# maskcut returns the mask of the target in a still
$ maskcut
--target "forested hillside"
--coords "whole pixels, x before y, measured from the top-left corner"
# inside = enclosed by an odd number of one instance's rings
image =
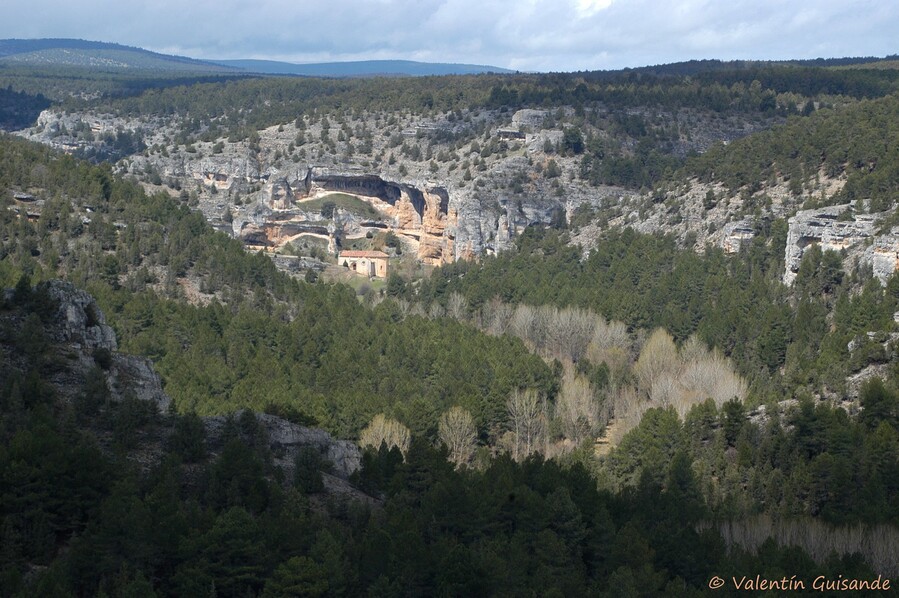
[[[440,414],[454,404],[462,404],[474,414],[482,431],[498,424],[505,398],[513,388],[532,387],[548,393],[554,384],[551,369],[514,340],[488,338],[451,321],[406,320],[387,303],[373,311],[359,304],[350,288],[300,283],[277,271],[268,256],[246,254],[238,242],[213,231],[200,216],[165,194],[149,197],[136,185],[111,176],[104,166],[91,166],[6,137],[0,156],[0,186],[36,191],[47,198],[36,221],[30,222],[7,194],[2,212],[3,238],[2,285],[12,287],[24,272],[33,282],[62,275],[94,293],[129,351],[153,357],[167,382],[167,389],[181,410],[207,414],[231,412],[243,406],[261,410],[268,405],[287,405],[341,436],[354,438],[375,413],[386,412],[402,417],[418,434],[434,434]],[[184,293],[202,295],[202,306],[184,303]]]
[[[858,448],[880,436],[895,440],[896,378],[893,313],[897,310],[896,277],[884,288],[876,281],[853,280],[834,265],[833,255],[809,252],[792,292],[779,282],[776,253],[758,242],[751,250],[733,257],[710,251],[702,255],[677,249],[671,239],[642,236],[629,231],[608,234],[586,260],[555,231],[534,231],[521,237],[518,250],[474,264],[459,264],[439,269],[408,296],[421,301],[466,301],[468,318],[494,333],[502,329],[563,360],[576,356],[576,367],[617,420],[626,420],[636,409],[643,419],[597,467],[601,478],[616,486],[633,482],[653,469],[659,474],[679,451],[686,451],[694,468],[710,476],[706,499],[728,513],[748,514],[764,506],[769,512],[806,513],[837,521],[895,521],[883,502],[866,514],[856,511],[868,498],[838,507],[831,501],[849,501],[850,487],[871,488],[872,494],[892,493],[895,471],[862,478],[868,456],[843,452],[851,445]],[[521,312],[502,307],[506,304],[554,305],[578,318],[574,305],[623,323],[598,324],[585,352],[571,354],[575,342],[569,336],[559,350],[552,339],[566,321],[558,317],[541,322],[540,312],[532,312],[523,326]],[[692,404],[689,392],[701,363],[717,363],[713,378],[720,383],[730,376],[723,362],[704,355],[704,344],[720,349],[749,381],[749,390],[740,402],[716,396],[718,385],[703,386]],[[674,339],[657,332],[641,341],[628,337],[625,330],[648,331],[659,326],[673,332]],[[825,494],[808,494],[809,468],[822,476]],[[732,447],[739,458],[726,464],[718,459]],[[840,482],[833,467],[841,468],[849,476]],[[857,438],[841,450],[838,438]]]
[[[334,244],[351,244],[380,234],[384,224],[397,238],[397,249],[429,265],[501,252],[514,246],[514,237],[533,224],[580,223],[592,213],[598,230],[606,226],[676,234],[678,244],[702,249],[708,242],[731,251],[749,234],[763,234],[773,219],[787,219],[798,210],[858,198],[855,214],[876,213],[889,202],[892,147],[871,137],[880,128],[856,124],[892,119],[897,72],[889,69],[845,69],[767,64],[690,66],[690,75],[664,69],[594,73],[434,77],[411,80],[371,79],[226,78],[210,83],[166,78],[108,79],[113,88],[96,95],[75,92],[20,135],[94,161],[115,161],[114,171],[134,177],[154,192],[164,188],[185,196],[207,219],[253,246],[264,245],[294,256],[307,253],[324,239],[313,238],[334,223]],[[344,186],[365,202],[369,177],[377,177],[389,186],[442,196],[435,208],[400,218],[393,209],[366,220],[311,208],[331,186]],[[24,76],[38,88],[57,79]]]
[[[4,540],[0,563],[3,593],[10,596],[165,595],[282,596],[299,595],[519,595],[530,592],[607,596],[659,594],[703,595],[708,577],[764,567],[771,571],[800,567],[804,575],[874,579],[881,570],[854,558],[833,558],[819,565],[797,549],[781,549],[769,542],[757,557],[736,547],[728,551],[717,532],[704,524],[709,514],[683,453],[676,457],[662,484],[646,475],[639,487],[615,494],[597,491],[595,480],[579,465],[564,468],[535,456],[520,464],[503,455],[479,470],[457,470],[423,438],[415,437],[403,455],[396,449],[368,453],[354,484],[378,499],[357,502],[323,495],[323,472],[329,468],[316,451],[299,454],[292,478],[279,477],[264,429],[249,411],[227,422],[222,444],[213,453],[203,423],[195,416],[164,416],[142,408],[139,401],[111,402],[103,373],[89,375],[80,388],[65,388],[76,400],[63,401],[59,389],[41,380],[66,368],[67,356],[43,334],[56,326],[43,289],[20,285],[0,303],[0,369],[4,374],[0,395],[2,449],[0,453],[0,508]],[[24,372],[8,357],[10,348],[28,352]],[[156,454],[153,467],[129,457],[146,451]],[[12,331],[6,324],[25,318],[28,330]],[[100,372],[104,360],[97,354],[93,372]]]
[[[727,147],[717,146],[688,162],[682,174],[695,177],[704,183],[721,182],[733,194],[746,187],[751,194],[762,189],[766,182],[781,179],[788,181],[791,192],[798,197],[821,178],[846,177],[845,185],[835,194],[816,198],[818,205],[862,200],[869,212],[880,212],[892,208],[899,192],[899,166],[896,161],[899,154],[899,95],[894,94],[877,100],[865,101],[844,110],[819,112],[806,119],[792,118],[783,126],[742,139]]]
[[[704,501],[705,470],[696,474],[690,458],[737,442],[740,463],[776,468],[772,479],[763,468],[752,479],[752,496],[789,497],[807,455],[816,455],[811,478],[821,518],[841,522],[890,520],[893,488],[883,481],[897,479],[888,459],[896,435],[884,421],[872,435],[868,419],[858,427],[825,410],[804,411],[792,435],[775,426],[758,445],[745,439],[756,428],[740,422],[739,410],[729,406],[718,427],[713,410],[696,410],[682,428],[674,412],[652,411],[610,460],[624,482],[641,470],[637,486],[602,492],[580,463],[566,466],[534,456],[518,464],[505,454],[478,470],[453,468],[445,450],[436,450],[422,437],[414,437],[403,455],[398,449],[369,452],[353,483],[378,499],[368,503],[323,497],[322,473],[330,468],[315,451],[299,453],[292,478],[279,477],[264,429],[249,411],[227,422],[222,443],[214,451],[197,416],[163,416],[142,408],[139,401],[111,402],[103,373],[89,375],[80,388],[65,388],[69,403],[44,379],[65,370],[67,357],[43,332],[58,326],[43,289],[19,285],[0,304],[3,385],[0,469],[4,548],[0,561],[4,593],[11,596],[124,594],[184,596],[214,592],[225,596],[356,595],[368,592],[400,594],[518,595],[532,591],[581,595],[703,595],[712,575],[740,576],[745,570],[800,571],[807,582],[818,576],[873,580],[894,573],[896,539],[882,526],[861,534],[878,534],[879,553],[873,555],[851,539],[859,534],[847,530],[828,543],[827,528],[807,521],[806,549],[827,556],[817,564],[799,548],[784,549],[769,541],[756,553],[725,544],[709,518],[740,512],[732,499],[720,505]],[[864,484],[864,499],[849,500],[851,479],[828,451],[847,441],[846,433],[865,442],[845,459],[863,457],[861,470],[881,485]],[[152,469],[129,456],[147,450],[157,452]],[[862,558],[830,556],[830,550],[862,552]],[[9,359],[9,349],[22,349],[28,360]],[[22,319],[29,323],[20,332],[5,325]],[[829,464],[844,485],[831,485]],[[97,353],[93,372],[100,372],[105,359]],[[800,505],[785,505],[785,515],[795,516]]]
[[[9,136],[0,136],[0,288],[13,289],[0,295],[0,587],[3,595],[397,595],[700,596],[714,575],[862,579],[899,574],[899,275],[877,276],[864,250],[888,261],[894,248],[882,242],[897,220],[897,73],[888,69],[717,63],[608,73],[443,77],[402,80],[245,79],[178,85],[175,79],[109,77],[97,97],[80,94],[87,82],[61,76],[51,97],[65,106],[30,134],[73,152],[119,143],[123,161],[93,163]],[[314,222],[341,241],[339,206],[298,190],[314,188],[314,168],[344,187],[344,196],[389,230],[392,275],[381,284],[334,285],[314,271],[291,276],[206,221],[233,232],[248,223]],[[111,353],[58,346],[47,282],[60,277],[90,292],[118,337],[118,352],[150,358],[172,403],[171,413],[155,413],[122,383],[109,387]],[[337,486],[324,484],[333,468],[319,451],[301,451],[288,469],[256,412],[267,412],[359,444],[363,468]],[[409,257],[409,221],[423,239],[427,219],[455,254],[427,270]],[[841,237],[796,233],[795,210],[854,201],[853,208],[814,221]],[[14,105],[30,104],[41,87],[35,74],[3,69],[0,77],[24,77],[6,93]],[[407,194],[406,222],[370,196],[361,182]],[[743,222],[735,245],[710,241],[737,218]],[[793,284],[784,284],[788,243],[799,249]],[[67,390],[59,381],[86,362],[90,373]]]
[[[870,364],[889,360],[891,354],[876,350],[866,331],[893,331],[893,314],[897,309],[897,278],[893,278],[885,288],[863,272],[850,275],[843,271],[835,254],[811,250],[803,259],[802,268],[792,291],[780,283],[784,223],[773,223],[768,242],[761,236],[745,252],[729,257],[718,249],[699,254],[677,248],[672,238],[639,235],[630,230],[610,231],[583,261],[579,249],[565,244],[565,236],[554,230],[531,230],[520,237],[518,249],[476,264],[460,263],[439,269],[417,289],[416,295],[425,302],[446,300],[455,291],[463,294],[473,308],[479,309],[496,296],[504,302],[586,307],[605,317],[622,321],[631,329],[664,327],[681,343],[694,334],[735,359],[742,373],[750,378],[761,396],[777,396],[798,386],[820,390],[828,384],[834,392],[844,392],[845,376]],[[848,343],[861,336],[860,352],[849,353]]]
[[[122,348],[154,358],[179,409],[226,413],[241,406],[283,408],[343,435],[357,435],[373,414],[383,410],[410,428],[413,438],[396,445],[407,452],[406,466],[370,463],[359,484],[376,489],[397,471],[415,466],[415,447],[430,439],[447,439],[440,414],[454,404],[474,415],[475,443],[498,443],[505,427],[513,436],[512,452],[524,456],[569,433],[563,412],[557,412],[559,429],[515,428],[515,402],[505,401],[513,389],[527,387],[544,398],[544,410],[568,401],[549,368],[517,339],[488,336],[448,319],[407,316],[402,301],[385,301],[371,311],[346,290],[293,282],[275,270],[267,257],[248,255],[168,196],[147,197],[138,187],[111,176],[104,167],[90,166],[22,142],[4,139],[1,181],[7,189],[39,190],[47,198],[36,221],[31,222],[6,199],[3,271],[7,287],[27,273],[35,280],[62,274],[94,291],[121,337]],[[417,298],[448,299],[454,289],[469,295],[472,310],[496,295],[510,302],[581,303],[637,327],[668,326],[680,340],[697,331],[729,353],[752,380],[754,370],[767,368],[775,383],[756,378],[747,403],[766,402],[772,414],[767,423],[747,418],[746,408],[736,402],[700,404],[681,420],[674,408],[645,410],[641,423],[605,458],[595,462],[585,448],[565,459],[586,464],[608,489],[622,492],[638,482],[644,492],[690,492],[697,498],[695,517],[742,517],[763,510],[786,517],[803,513],[831,522],[894,522],[897,406],[894,391],[875,381],[865,385],[860,397],[865,416],[857,422],[847,419],[842,410],[801,401],[799,411],[780,414],[775,403],[798,388],[819,389],[822,376],[814,363],[843,363],[842,358],[812,353],[800,387],[794,377],[779,376],[785,353],[827,342],[826,327],[793,324],[796,317],[824,318],[828,305],[843,305],[847,324],[842,341],[892,312],[891,296],[871,287],[855,299],[840,292],[841,286],[811,262],[800,284],[807,307],[793,309],[771,278],[774,260],[762,245],[744,259],[678,252],[664,241],[624,233],[581,264],[577,251],[561,245],[555,233],[522,236],[519,252],[474,265],[440,270],[418,292]],[[625,385],[632,366],[626,354],[624,363],[581,360],[579,369],[596,401]],[[764,322],[769,313],[781,313],[780,326],[759,330],[713,309],[720,301],[731,310],[737,299]],[[239,530],[279,515],[274,506],[254,517],[241,510],[221,511],[221,517],[243,517]],[[582,568],[574,587],[607,577],[591,564],[564,565]],[[635,287],[671,309],[656,310],[621,298],[638,296]],[[493,473],[453,474],[452,492]],[[263,565],[249,587],[260,588],[275,564]],[[655,585],[677,574],[673,562],[662,564]],[[208,299],[207,306],[190,305],[176,299],[183,293]],[[855,368],[879,360],[875,342]],[[128,583],[146,575],[145,565],[133,565]],[[848,501],[849,490],[862,487],[866,498]],[[730,447],[740,456],[735,462],[719,461]],[[61,583],[91,584],[60,573]],[[465,307],[446,305],[468,319]],[[83,205],[91,205],[90,222],[85,222]],[[409,582],[397,571],[387,580]],[[400,477],[391,486],[404,497]],[[486,553],[466,557],[482,563]],[[511,281],[532,281],[516,288]]]

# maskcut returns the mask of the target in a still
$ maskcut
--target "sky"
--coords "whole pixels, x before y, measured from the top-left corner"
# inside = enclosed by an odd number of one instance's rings
[[[391,59],[484,64],[524,71],[567,71],[613,69],[669,63],[693,59],[750,60],[887,55],[899,53],[899,0],[286,0],[4,0],[0,38],[66,37],[118,43],[201,59],[254,58],[298,62]]]

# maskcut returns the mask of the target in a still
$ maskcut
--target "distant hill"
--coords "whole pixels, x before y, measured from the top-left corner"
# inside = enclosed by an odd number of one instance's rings
[[[63,48],[77,50],[92,50],[119,49],[140,50],[136,48],[132,48],[116,44],[75,39],[62,39],[47,38],[43,39],[8,39],[0,40],[0,58],[12,55],[36,52],[58,48]]]
[[[725,72],[785,66],[831,68],[860,68],[871,69],[894,68],[899,57],[894,55],[883,57],[848,57],[842,58],[770,61],[760,60],[737,60],[725,61],[714,59],[693,60],[657,65],[653,65],[609,71],[599,71],[611,76],[623,73],[644,73],[656,75],[681,76],[691,76],[703,73]]]
[[[146,70],[172,72],[234,72],[238,69],[219,64],[178,56],[157,53],[139,48],[112,43],[88,41],[75,39],[0,39],[0,64],[37,66],[93,68],[108,70]]]
[[[73,39],[10,39],[0,40],[0,64],[40,67],[72,67],[103,70],[140,70],[170,72],[203,72],[268,74],[322,77],[411,76],[494,73],[510,73],[514,71],[493,66],[445,63],[429,63],[400,60],[381,60],[300,64],[286,62],[248,59],[244,60],[206,61],[184,57],[157,53],[140,48],[111,43]]]
[[[299,64],[285,62],[247,59],[215,61],[222,65],[258,73],[295,75],[317,77],[355,77],[378,76],[428,76],[437,75],[495,73],[513,73],[514,71],[493,66],[483,65],[445,63],[430,63],[402,60],[377,60]]]

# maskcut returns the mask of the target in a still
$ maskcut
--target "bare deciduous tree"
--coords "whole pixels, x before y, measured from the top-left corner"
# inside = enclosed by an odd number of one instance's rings
[[[534,317],[530,331],[531,335],[529,339],[534,347],[539,351],[545,350],[546,345],[547,335],[549,327],[553,318],[554,307],[548,306],[543,306],[534,309]]]
[[[672,372],[661,372],[653,381],[649,393],[650,400],[654,406],[663,406],[674,405],[676,409],[683,394],[683,390],[679,383],[679,378]]]
[[[430,319],[436,319],[444,316],[445,312],[444,308],[438,303],[435,300],[429,307],[427,314]]]
[[[515,336],[521,339],[531,345],[531,339],[534,335],[534,330],[537,310],[533,307],[528,305],[519,304],[515,309],[509,324],[509,331]]]
[[[438,435],[441,441],[449,449],[449,458],[458,468],[469,463],[475,451],[477,439],[477,433],[473,418],[468,411],[458,406],[455,406],[442,415],[438,423]]]
[[[676,374],[680,366],[677,349],[672,336],[662,328],[655,330],[645,344],[635,365],[634,370],[641,390],[649,396],[654,381],[663,374]]]
[[[371,422],[361,433],[359,443],[361,447],[370,447],[378,450],[383,442],[389,448],[397,447],[404,456],[408,450],[410,441],[410,430],[398,421],[388,418],[383,414],[377,414]]]
[[[609,442],[616,446],[626,433],[635,427],[640,421],[644,412],[652,405],[643,399],[634,387],[627,386],[617,391],[613,399],[614,420],[609,427]]]
[[[449,317],[459,321],[463,321],[468,319],[468,300],[461,294],[457,292],[452,292],[448,299],[446,312]]]
[[[701,403],[710,398],[719,406],[734,398],[742,400],[746,392],[745,382],[733,370],[730,362],[715,351],[711,351],[695,337],[691,337],[680,349],[676,366],[671,359],[671,345],[666,338],[658,336],[656,331],[646,345],[637,366],[644,366],[637,374],[641,384],[651,384],[644,388],[654,405],[673,406],[680,416],[684,417],[694,405]]]
[[[631,344],[630,338],[627,332],[626,326],[622,322],[616,321],[606,322],[602,317],[597,317],[597,321],[594,325],[592,337],[587,349],[587,358],[596,363],[602,362],[605,352],[615,349],[628,352]]]
[[[547,348],[554,357],[563,361],[576,362],[582,358],[591,339],[597,320],[596,316],[589,311],[578,308],[565,308],[565,309],[547,311],[546,344]]]
[[[696,362],[703,360],[709,356],[709,349],[696,335],[692,335],[681,347],[679,353],[680,358],[683,363]]]
[[[507,411],[511,430],[514,436],[513,457],[517,460],[523,459],[536,451],[542,438],[545,427],[545,407],[544,402],[539,396],[536,390],[531,389],[519,390],[515,389],[507,400]]]
[[[729,361],[716,352],[706,353],[704,358],[695,359],[685,363],[679,380],[683,389],[684,399],[684,404],[682,416],[695,404],[711,398],[719,407],[729,400],[735,398],[742,400],[746,393],[746,384],[739,375],[734,372]],[[683,409],[678,407],[679,413]]]
[[[593,364],[606,364],[610,373],[609,384],[612,391],[616,390],[629,371],[631,360],[631,351],[632,341],[624,324],[618,321],[606,322],[602,317],[597,317],[592,337],[586,349],[585,357]]]
[[[862,554],[875,571],[882,574],[895,576],[899,570],[899,532],[891,525],[868,525],[860,524],[836,526],[809,517],[791,520],[774,518],[767,513],[736,521],[729,521],[717,524],[723,540],[729,545],[738,545],[748,551],[757,551],[764,542],[773,539],[780,545],[801,547],[817,562],[822,563],[833,554],[844,555],[856,553]],[[714,523],[705,523],[702,527],[712,527]]]
[[[506,333],[509,329],[510,323],[515,310],[511,305],[504,303],[496,297],[482,307],[482,319],[483,325],[489,333],[498,336]]]
[[[595,435],[597,431],[607,423],[601,418],[599,407],[594,391],[586,379],[576,374],[573,368],[567,367],[563,376],[561,389],[556,402],[556,414],[560,421],[565,435],[576,443],[580,443],[584,439]]]
[[[414,302],[411,306],[409,310],[409,314],[407,315],[414,316],[425,317],[425,311],[422,302]]]

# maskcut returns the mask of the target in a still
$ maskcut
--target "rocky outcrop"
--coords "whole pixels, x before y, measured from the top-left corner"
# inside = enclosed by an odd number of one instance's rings
[[[755,237],[755,228],[750,220],[745,219],[728,223],[723,227],[722,242],[722,247],[726,253],[737,253]]]
[[[312,169],[311,182],[311,190],[332,191],[377,198],[393,206],[402,199],[410,202],[419,216],[423,213],[424,201],[421,191],[410,185],[386,180],[377,175],[369,174],[355,174],[333,173],[329,170],[317,169]]]
[[[553,186],[540,175],[547,140],[555,147],[563,133],[550,116],[561,111],[524,109],[511,116],[499,111],[471,114],[460,120],[456,114],[431,119],[412,116],[401,118],[398,131],[408,145],[425,151],[415,159],[393,144],[393,137],[375,135],[364,143],[354,138],[352,152],[347,141],[338,140],[333,151],[334,131],[326,131],[317,119],[309,119],[301,129],[290,123],[258,131],[255,140],[213,139],[173,144],[179,126],[164,116],[146,121],[88,113],[48,112],[25,136],[52,145],[63,125],[70,130],[82,119],[101,132],[119,128],[138,131],[148,151],[130,154],[117,165],[119,171],[136,177],[155,192],[166,188],[172,195],[186,193],[213,226],[258,246],[276,248],[292,239],[278,212],[289,212],[294,222],[316,222],[312,212],[301,214],[304,200],[332,192],[348,193],[366,201],[383,216],[353,214],[333,220],[335,249],[342,240],[390,229],[405,241],[404,254],[415,255],[423,262],[436,265],[510,248],[513,237],[531,223],[548,223],[566,202],[577,205],[594,197],[597,190],[581,185],[576,177],[557,178]],[[474,127],[487,133],[481,143],[489,142],[490,152],[458,144],[455,137],[468,140]],[[576,159],[553,155],[567,176]],[[384,126],[367,121],[354,123],[365,128]],[[500,200],[516,205],[510,212],[499,206]],[[510,139],[501,134],[505,127],[516,132]],[[359,153],[364,145],[372,145],[372,150]],[[79,141],[89,150],[92,141]],[[279,220],[278,226],[268,226],[271,220]],[[562,109],[570,117],[572,109]]]
[[[318,236],[326,238],[329,235],[327,226],[308,222],[291,222],[281,223],[275,222],[273,223],[267,223],[262,230],[267,241],[274,245],[281,245],[299,235],[305,234]]]
[[[268,203],[273,209],[284,210],[292,208],[295,203],[295,198],[294,191],[287,179],[282,177],[274,181],[268,185],[267,194],[269,198]]]
[[[796,277],[804,252],[809,246],[818,245],[824,251],[828,250],[841,251],[848,256],[852,256],[858,263],[870,265],[876,278],[883,284],[899,269],[899,227],[895,227],[887,234],[878,230],[878,224],[886,214],[854,214],[855,202],[847,204],[797,212],[788,222],[789,228],[785,256],[785,271],[783,279],[785,284],[792,284]]]
[[[47,283],[46,292],[56,305],[56,314],[51,320],[50,332],[55,342],[67,344],[75,348],[90,351],[101,349],[117,351],[117,341],[113,329],[107,325],[105,317],[92,296],[83,290],[77,289],[70,283],[59,280],[54,280]]]
[[[48,320],[47,332],[54,342],[67,347],[71,354],[77,358],[72,361],[70,372],[76,376],[83,376],[98,363],[103,363],[109,388],[114,400],[121,400],[130,395],[155,405],[158,412],[166,413],[170,406],[170,399],[163,390],[161,379],[154,369],[149,359],[119,352],[115,332],[106,322],[105,316],[90,294],[65,281],[55,280],[47,283],[46,292],[56,306],[56,314]],[[102,352],[107,352],[108,363],[97,357]]]
[[[181,115],[136,118],[81,112],[47,111],[24,136],[65,149],[95,150],[100,138],[121,128],[135,133],[147,150],[131,152],[115,166],[118,172],[132,175],[156,192],[167,189],[174,195],[184,193],[214,226],[239,237],[246,224],[257,246],[267,224],[249,213],[263,206],[270,212],[299,210],[304,199],[331,191],[351,194],[369,201],[384,217],[351,218],[337,227],[335,243],[386,227],[406,239],[404,253],[434,264],[469,258],[509,248],[515,235],[533,223],[549,224],[562,208],[569,217],[584,203],[594,206],[599,223],[597,230],[626,225],[642,232],[674,234],[681,240],[693,239],[696,250],[722,242],[722,226],[756,212],[740,198],[714,190],[722,205],[709,209],[703,200],[707,190],[692,184],[670,191],[670,201],[649,203],[649,197],[622,189],[597,188],[579,175],[581,157],[555,151],[564,140],[564,130],[575,122],[589,136],[618,145],[628,154],[636,149],[636,139],[605,126],[615,118],[613,109],[598,103],[586,108],[592,118],[581,120],[572,106],[555,106],[515,111],[480,109],[428,114],[371,112],[341,116],[340,130],[323,114],[296,115],[300,118],[255,131],[250,139],[222,137],[222,122],[197,122],[191,139],[184,139]],[[713,142],[735,139],[778,122],[782,117],[767,117],[746,122],[690,109],[667,111],[654,106],[634,106],[627,111],[654,127],[676,123],[681,130],[672,150],[678,157],[706,150]],[[763,193],[773,204],[763,216],[784,217],[794,211],[796,200],[783,184],[785,196],[767,186]],[[749,235],[736,230],[723,241],[728,251],[736,251]],[[62,134],[83,127],[86,122],[97,139],[92,141]],[[266,246],[276,247],[290,238],[283,229],[270,229],[280,235]],[[561,169],[563,176],[545,176],[549,159]],[[814,191],[833,196],[834,189],[819,188]],[[589,253],[588,236],[582,235],[583,247]],[[229,209],[233,220],[222,217]]]
[[[389,181],[377,175],[365,174],[335,173],[329,169],[309,168],[287,176],[280,175],[265,186],[264,205],[243,219],[238,215],[238,224],[234,226],[235,234],[252,246],[278,247],[300,235],[307,234],[325,237],[335,234],[339,237],[361,237],[372,229],[391,230],[403,237],[414,246],[421,261],[433,265],[452,262],[456,259],[455,240],[458,212],[450,207],[450,194],[445,188],[428,184]],[[330,192],[348,194],[368,203],[383,216],[380,221],[368,219],[339,208],[335,212],[333,219],[334,231],[327,229],[328,225],[317,211],[308,212],[303,209],[303,199],[325,195]]]
[[[361,453],[357,446],[350,441],[334,439],[324,430],[299,426],[281,418],[266,414],[258,414],[257,419],[265,428],[268,433],[270,445],[278,453],[284,453],[282,459],[289,462],[291,468],[294,458],[301,447],[315,447],[321,454],[332,466],[332,473],[346,479],[361,468]]]
[[[45,381],[54,387],[62,400],[70,402],[76,399],[92,371],[99,367],[104,374],[113,401],[121,401],[130,396],[153,404],[159,413],[167,413],[172,403],[163,390],[162,381],[149,359],[119,352],[115,333],[107,323],[104,315],[90,294],[65,281],[53,280],[38,286],[32,291],[44,310],[41,319],[43,333],[50,346],[46,354],[56,356],[58,366],[47,370]],[[14,347],[0,348],[0,356],[14,356],[12,366],[25,372],[31,366],[23,354]],[[25,316],[20,312],[14,311],[3,316],[8,322],[0,321],[0,325],[8,324],[14,329],[21,328]],[[12,291],[5,291],[6,302],[13,303]]]
[[[171,400],[163,390],[162,379],[153,368],[152,362],[147,358],[115,352],[112,357],[111,365],[107,373],[109,386],[115,400],[123,400],[128,394],[140,400],[155,404],[159,413],[168,413],[171,406]]]
[[[161,415],[168,414],[172,402],[163,390],[162,381],[149,359],[118,352],[115,334],[91,295],[67,282],[55,280],[34,289],[34,293],[45,293],[52,311],[42,318],[44,333],[51,344],[49,352],[63,357],[63,367],[50,368],[46,381],[54,387],[62,401],[73,404],[84,386],[90,371],[99,366],[105,374],[112,401],[119,401],[128,396],[153,404]],[[301,426],[276,416],[265,414],[254,414],[275,459],[275,464],[284,470],[286,480],[293,480],[294,459],[303,447],[314,447],[331,466],[330,474],[346,480],[361,467],[361,453],[353,442],[335,439],[323,430]],[[164,454],[161,449],[172,429],[162,424],[157,431],[145,438],[149,445],[138,448],[135,453],[143,466],[150,467]],[[228,416],[203,417],[207,445],[214,454],[223,446]],[[0,337],[0,359],[8,361],[13,368],[25,370],[30,366],[21,350]],[[21,328],[25,315],[20,310],[8,310],[0,314],[0,325],[13,329]],[[3,302],[14,305],[15,295],[11,289],[2,293]]]
[[[232,192],[242,190],[247,183],[257,183],[266,182],[276,173],[271,169],[261,168],[258,160],[252,151],[243,152],[236,148],[226,154],[208,156],[191,160],[190,153],[177,160],[153,160],[163,178],[189,179],[199,183],[205,187],[214,187],[217,192]]]
[[[873,244],[865,251],[864,258],[872,267],[874,276],[880,280],[883,285],[899,268],[899,227],[894,227],[889,234],[880,235],[875,238]]]
[[[275,464],[284,470],[286,479],[293,479],[294,461],[302,448],[311,447],[317,450],[323,458],[331,464],[331,473],[341,478],[346,479],[361,468],[361,454],[359,449],[353,442],[334,439],[324,430],[302,426],[272,415],[256,413],[255,419],[264,431],[274,456]],[[229,418],[234,416],[216,416],[204,418],[207,443],[214,448],[219,447],[223,444]]]
[[[533,109],[522,109],[515,112],[512,118],[512,125],[519,130],[525,131],[526,129],[530,129],[534,130],[542,126],[549,113],[545,110]]]
[[[448,193],[442,188],[432,188],[424,191],[425,207],[421,223],[421,233],[418,256],[421,261],[434,265],[452,262],[455,258],[453,247],[455,236],[455,230],[448,226],[450,220],[448,212],[449,198]]]
[[[830,250],[839,251],[847,249],[869,239],[874,233],[875,216],[866,214],[852,215],[853,203],[797,212],[788,222],[789,227],[785,255],[785,270],[783,280],[788,286],[795,280],[805,249],[816,244],[824,251]]]

